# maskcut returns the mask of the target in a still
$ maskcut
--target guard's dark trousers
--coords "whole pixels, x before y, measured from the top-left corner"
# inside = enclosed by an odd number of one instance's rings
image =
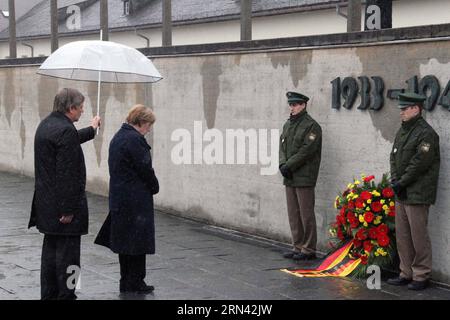
[[[315,192],[314,187],[304,187],[300,188],[292,187],[286,187],[287,206],[288,210],[289,222],[291,229],[294,251],[301,252],[305,254],[311,254],[316,252],[317,237],[316,222],[314,209],[315,201]]]
[[[397,247],[400,259],[400,268],[401,272],[400,276],[406,279],[412,279],[416,281],[423,281],[427,280],[431,277],[432,267],[432,247],[428,232],[428,225],[429,205],[407,205],[397,201],[396,204],[396,215],[395,220]]]
[[[136,289],[145,284],[144,280],[146,276],[146,255],[129,255],[119,254],[120,270],[121,276],[120,283],[120,287],[121,291],[132,291]]]
[[[41,300],[74,300],[78,297],[75,294],[76,276],[79,275],[80,261],[80,244],[81,236],[45,235],[42,248],[41,269]]]

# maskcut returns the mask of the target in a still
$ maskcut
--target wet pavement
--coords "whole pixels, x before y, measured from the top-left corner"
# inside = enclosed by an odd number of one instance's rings
[[[107,198],[89,194],[90,222],[90,234],[82,237],[82,262],[81,289],[77,291],[78,299],[91,300],[143,299],[150,300],[257,300],[365,299],[372,300],[415,299],[419,300],[438,299],[450,300],[450,289],[434,284],[426,291],[416,292],[382,283],[380,290],[369,290],[365,282],[346,278],[299,278],[280,271],[280,269],[292,267],[307,268],[317,266],[321,260],[298,263],[282,258],[281,253],[289,247],[285,244],[271,241],[199,223],[157,212],[155,216],[156,230],[156,254],[147,256],[147,275],[146,282],[155,286],[155,291],[149,295],[119,295],[118,284],[120,275],[117,256],[105,248],[92,243],[107,213]],[[40,254],[43,237],[35,228],[28,231],[27,227],[34,180],[27,177],[0,172],[0,300],[39,299]]]

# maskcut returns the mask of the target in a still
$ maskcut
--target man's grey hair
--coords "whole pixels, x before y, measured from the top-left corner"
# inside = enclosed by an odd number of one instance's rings
[[[59,93],[55,96],[53,108],[53,111],[57,111],[65,114],[69,112],[72,107],[78,107],[84,102],[85,98],[81,92],[76,89],[68,88],[64,88],[59,91]]]

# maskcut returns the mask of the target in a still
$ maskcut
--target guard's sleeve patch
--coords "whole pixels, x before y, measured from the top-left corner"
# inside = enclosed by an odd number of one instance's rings
[[[315,133],[311,133],[308,135],[308,139],[312,141],[316,140],[317,136]]]
[[[420,151],[425,153],[429,152],[431,147],[430,143],[422,142],[424,143],[421,143],[419,147]]]

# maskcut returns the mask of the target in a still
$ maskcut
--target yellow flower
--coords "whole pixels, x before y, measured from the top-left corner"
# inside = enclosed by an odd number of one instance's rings
[[[391,206],[395,206],[395,203],[391,201],[389,204]]]
[[[368,223],[366,222],[363,223],[364,227],[368,227]]]
[[[374,195],[375,197],[379,197],[381,194],[375,190],[371,192],[373,196]]]
[[[386,211],[387,210],[389,210],[389,207],[387,205],[383,205],[382,209]]]
[[[374,220],[374,224],[379,224],[381,222],[382,218],[382,216],[376,216]]]
[[[360,196],[356,194],[353,196],[353,200],[357,199],[357,198]]]
[[[358,180],[357,180],[353,183],[356,185],[358,185],[362,183]]]
[[[359,215],[359,220],[362,224],[364,221],[364,216],[363,215]]]
[[[372,199],[368,199],[367,202],[369,204],[373,203],[372,202]]]
[[[353,184],[349,183],[347,186],[348,189],[351,189],[355,186]]]
[[[385,199],[383,199],[381,200],[380,201],[381,204],[385,204]]]
[[[382,248],[378,248],[376,252],[375,251],[375,255],[379,256],[379,255],[383,256],[383,257],[387,255],[387,252]]]
[[[368,206],[367,205],[366,211],[370,211],[372,209]]]
[[[366,175],[363,173],[361,173],[361,178],[363,181],[365,177],[366,179]]]

